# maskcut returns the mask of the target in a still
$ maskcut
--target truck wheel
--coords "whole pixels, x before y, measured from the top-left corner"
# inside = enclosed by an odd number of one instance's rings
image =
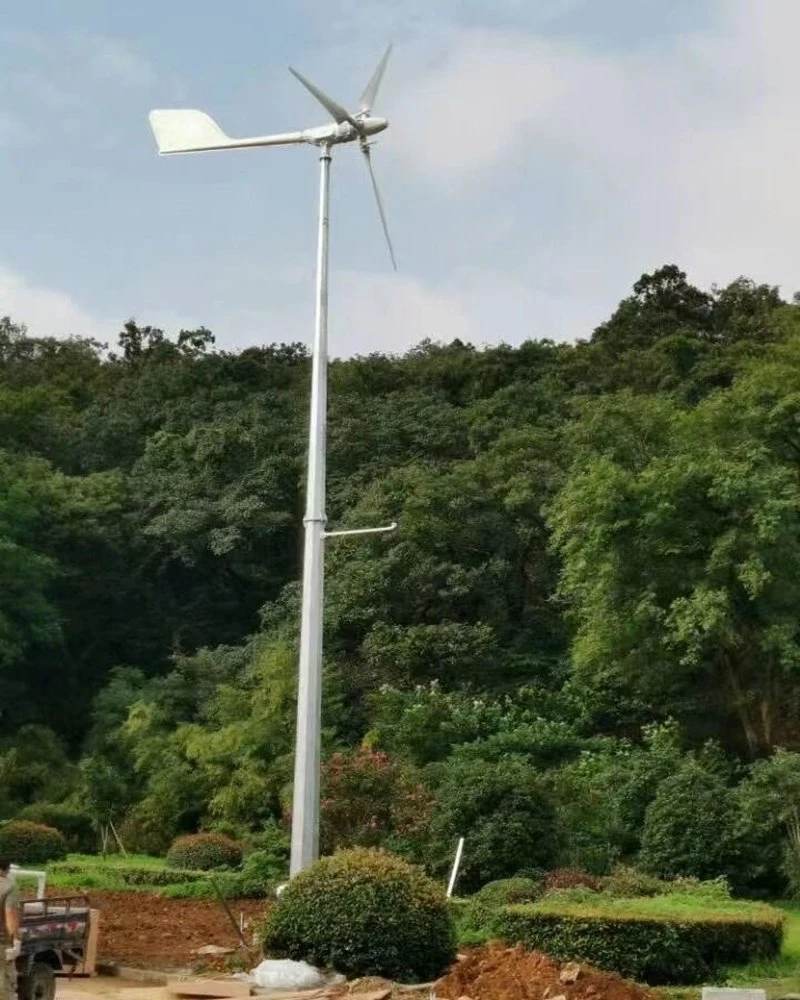
[[[18,1000],[54,1000],[56,987],[54,971],[48,964],[41,962],[34,962],[28,975],[19,977],[18,982],[17,994]]]

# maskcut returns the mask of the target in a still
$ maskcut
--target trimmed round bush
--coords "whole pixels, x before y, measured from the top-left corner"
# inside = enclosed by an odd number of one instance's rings
[[[98,848],[98,837],[92,818],[87,814],[67,806],[44,803],[38,803],[23,808],[14,818],[48,826],[59,831],[65,837],[70,853],[93,854]]]
[[[171,846],[166,857],[167,865],[174,868],[205,871],[225,867],[235,868],[241,864],[243,855],[241,845],[221,834],[205,833],[179,837]]]
[[[0,855],[13,863],[21,865],[37,864],[64,859],[68,852],[67,841],[59,831],[49,826],[24,820],[9,822],[0,828]]]
[[[359,848],[324,858],[291,879],[263,924],[264,953],[277,957],[305,961],[317,967],[332,969],[349,977],[378,976],[403,982],[432,981],[447,969],[455,955],[455,932],[443,890],[419,869],[391,854]]]

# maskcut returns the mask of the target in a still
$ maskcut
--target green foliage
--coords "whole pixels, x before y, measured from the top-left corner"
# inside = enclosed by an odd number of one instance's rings
[[[453,854],[460,835],[468,835],[468,844],[458,882],[459,891],[466,892],[476,889],[490,881],[511,876],[526,867],[548,869],[558,856],[559,836],[555,811],[542,785],[525,761],[511,757],[492,763],[456,757],[439,767],[433,778],[436,807],[429,826],[426,848],[429,866],[434,873],[444,878],[452,863]]]
[[[242,870],[237,877],[237,893],[244,898],[260,898],[268,896],[272,890],[288,873],[288,859],[285,855],[266,850],[257,850],[247,855],[242,866]]]
[[[603,881],[603,893],[607,896],[619,898],[637,898],[658,896],[668,892],[670,883],[653,875],[638,870],[630,866],[618,865]]]
[[[515,877],[491,882],[482,887],[477,893],[468,899],[459,901],[462,905],[454,910],[459,941],[463,944],[478,944],[486,940],[493,921],[500,909],[506,905],[536,901],[544,894],[544,888],[541,881],[525,877]]]
[[[489,906],[495,907],[524,902],[531,902],[539,898],[543,894],[544,888],[542,881],[526,877],[515,877],[506,879],[496,880],[485,885],[477,892],[473,898]]]
[[[33,803],[61,801],[72,789],[77,779],[76,768],[69,759],[64,744],[52,730],[39,725],[25,725],[0,742],[0,817],[11,818],[28,805]]]
[[[262,938],[267,954],[307,961],[319,967],[333,968],[350,977],[377,975],[401,981],[431,981],[443,972],[455,956],[455,942],[451,916],[442,890],[418,870],[390,854],[359,849],[324,858],[292,879],[267,917]]]
[[[800,754],[779,750],[776,754],[751,765],[745,779],[737,788],[737,801],[739,808],[739,836],[745,872],[744,880],[750,887],[773,893],[787,892],[793,898],[800,898]]]
[[[646,813],[641,843],[640,862],[646,870],[666,878],[689,876],[702,879],[735,870],[737,860],[735,839],[736,811],[733,794],[722,778],[701,768],[696,762],[690,761],[679,771],[662,782]]]
[[[468,842],[461,888],[557,864],[599,877],[650,854],[667,870],[729,875],[735,888],[765,894],[800,891],[800,797],[796,761],[800,714],[800,436],[800,304],[783,302],[777,288],[740,279],[723,288],[699,289],[674,264],[645,275],[588,341],[486,347],[424,343],[402,356],[373,355],[331,363],[328,516],[338,528],[398,519],[396,535],[337,543],[328,553],[322,760],[346,762],[329,783],[323,833],[328,844],[380,844],[426,863],[440,880],[447,874],[459,835]],[[86,339],[34,338],[8,318],[0,320],[0,634],[4,733],[0,743],[0,819],[11,819],[33,804],[65,804],[90,816],[101,833],[112,821],[127,849],[163,854],[177,836],[216,830],[269,855],[252,861],[254,893],[285,863],[286,845],[258,840],[290,819],[299,594],[297,565],[310,358],[297,344],[218,353],[208,329],[183,331],[171,342],[160,329],[126,322],[114,352]],[[725,842],[705,851],[710,834],[669,781],[695,766],[727,791],[702,814],[725,827]],[[659,795],[687,817],[692,836],[647,828]]]
[[[592,900],[550,899],[533,905],[505,907],[494,921],[492,930],[507,941],[545,952],[558,960],[581,960],[649,984],[693,984],[703,981],[726,966],[774,958],[780,953],[784,917],[779,911],[756,904],[705,901],[679,896],[605,901],[597,895]]]
[[[124,859],[121,863],[112,864],[96,859],[81,859],[71,857],[67,860],[55,863],[48,867],[48,872],[51,876],[54,884],[84,887],[105,888],[110,890],[132,888],[146,890],[154,890],[175,885],[207,881],[207,876],[205,872],[138,864],[133,860]]]
[[[220,834],[205,833],[179,837],[171,846],[166,857],[167,864],[175,868],[182,869],[208,870],[227,867],[237,867],[241,864],[243,854],[241,845]]]
[[[413,843],[425,833],[433,804],[422,786],[420,777],[414,769],[394,761],[385,753],[360,747],[351,753],[335,752],[324,765],[322,776],[321,827],[323,845],[326,852],[347,847],[373,847],[389,843]]]
[[[39,864],[64,858],[68,851],[67,841],[59,831],[48,826],[24,820],[20,820],[0,826],[0,856],[20,865]]]
[[[15,818],[51,827],[59,831],[64,836],[70,853],[90,853],[97,849],[98,843],[97,831],[90,816],[68,806],[39,803],[27,806],[18,812]]]
[[[603,884],[600,879],[580,870],[562,868],[548,872],[544,879],[544,888],[547,893],[561,890],[582,889],[587,889],[593,892],[599,892]]]

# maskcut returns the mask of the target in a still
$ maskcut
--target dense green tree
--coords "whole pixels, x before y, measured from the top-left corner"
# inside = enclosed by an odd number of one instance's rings
[[[755,816],[779,786],[793,802],[791,758],[800,732],[800,430],[800,303],[784,301],[777,288],[740,278],[722,288],[700,289],[670,263],[642,277],[605,323],[576,345],[534,339],[516,347],[424,342],[401,356],[374,354],[330,363],[327,518],[336,529],[399,521],[394,536],[331,540],[326,559],[324,750],[326,759],[372,761],[385,752],[400,775],[423,769],[436,818],[415,846],[441,874],[461,832],[472,846],[471,884],[512,870],[515,854],[502,843],[504,822],[529,864],[560,861],[601,871],[638,853],[646,818],[674,775],[701,773],[731,791],[742,880],[756,888],[792,882],[792,815],[761,830],[772,846],[754,856]],[[160,851],[174,835],[208,825],[251,840],[284,824],[289,815],[309,370],[308,351],[295,343],[221,352],[204,326],[176,336],[129,319],[112,347],[87,339],[37,338],[8,318],[0,319],[0,808],[7,815],[35,800],[68,799],[102,825],[112,819],[128,845]],[[353,767],[343,822],[361,816],[357,788],[384,777]],[[49,765],[70,775],[58,788],[45,778]],[[764,758],[744,776],[736,770],[739,758]],[[724,745],[728,763],[706,744],[710,737]],[[378,824],[391,840],[395,820]]]

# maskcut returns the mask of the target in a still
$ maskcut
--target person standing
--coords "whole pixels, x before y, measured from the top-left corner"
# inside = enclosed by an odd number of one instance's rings
[[[0,1000],[16,1000],[16,960],[21,950],[19,909],[20,899],[17,887],[10,875],[10,861],[0,858],[0,905],[4,914],[0,923],[0,946],[5,948],[5,961],[0,961]]]

